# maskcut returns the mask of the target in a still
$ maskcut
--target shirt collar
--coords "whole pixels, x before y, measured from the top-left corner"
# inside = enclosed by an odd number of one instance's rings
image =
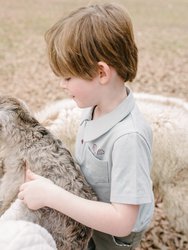
[[[127,97],[111,112],[95,120],[91,120],[93,109],[94,108],[90,108],[85,110],[81,124],[85,123],[84,141],[91,141],[95,139],[96,139],[104,134],[117,124],[119,122],[125,118],[133,109],[135,105],[135,103],[133,95],[131,91],[126,87],[127,93]]]

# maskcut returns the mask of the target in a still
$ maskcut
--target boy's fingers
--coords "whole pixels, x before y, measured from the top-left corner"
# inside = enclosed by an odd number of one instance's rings
[[[29,166],[27,161],[25,161],[25,166],[26,172],[29,168]]]
[[[28,170],[27,168],[26,173],[26,182],[29,181],[36,179],[34,177],[34,175],[29,168]]]
[[[26,172],[26,183],[28,181],[35,180],[39,178],[40,178],[42,177],[34,173],[29,169],[27,169]]]
[[[25,166],[24,166],[25,168],[24,181],[25,182],[29,181],[27,179],[27,171],[29,168],[29,166],[26,160],[25,162]]]
[[[24,198],[22,190],[20,193],[19,191],[18,198],[18,199],[23,200]]]
[[[22,184],[19,188],[20,193],[22,191],[23,191],[26,185],[26,183]]]
[[[32,178],[31,171],[28,169],[26,169],[26,182],[32,180]]]

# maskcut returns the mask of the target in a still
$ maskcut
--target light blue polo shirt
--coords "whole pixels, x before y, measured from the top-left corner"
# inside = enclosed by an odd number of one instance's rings
[[[92,187],[96,193],[100,201],[111,203],[136,204],[140,205],[139,212],[133,231],[138,232],[146,228],[150,222],[154,211],[154,200],[150,175],[152,159],[151,155],[152,139],[152,132],[150,127],[139,110],[135,102],[132,92],[127,87],[127,92],[128,96],[111,112],[97,119],[92,120],[92,116],[93,108],[89,108],[84,110],[76,141],[76,145],[75,156],[87,181]]]

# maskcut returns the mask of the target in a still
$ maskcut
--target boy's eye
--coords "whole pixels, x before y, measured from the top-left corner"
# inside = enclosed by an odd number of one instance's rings
[[[71,78],[72,77],[69,77],[65,78],[65,81],[69,81]]]

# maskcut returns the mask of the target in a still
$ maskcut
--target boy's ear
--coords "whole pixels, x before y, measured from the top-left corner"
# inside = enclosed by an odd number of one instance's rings
[[[104,84],[109,81],[111,73],[111,68],[104,62],[100,61],[99,63],[98,61],[98,72],[99,80],[101,84]]]

